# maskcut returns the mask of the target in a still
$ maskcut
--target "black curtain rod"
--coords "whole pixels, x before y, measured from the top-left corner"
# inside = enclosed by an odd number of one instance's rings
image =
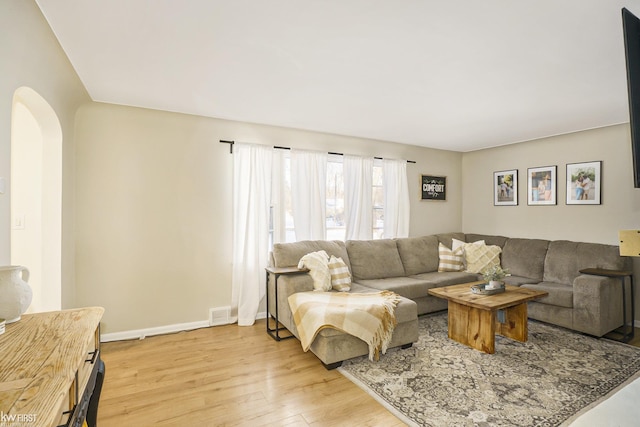
[[[225,143],[230,144],[230,154],[234,153],[233,152],[233,146],[235,142],[235,141],[222,140],[218,141],[221,143]],[[290,147],[278,146],[273,146],[274,149],[292,150],[291,149]],[[333,152],[328,152],[328,154],[333,155],[340,155],[340,156],[344,155],[343,153]],[[416,162],[417,161],[407,160],[407,163],[411,163],[415,164]],[[377,159],[381,160],[384,158],[380,157],[374,157],[374,159]]]
[[[233,154],[233,146],[235,142],[235,141],[220,140],[219,142],[221,143],[225,143],[229,144],[230,152],[230,154]]]

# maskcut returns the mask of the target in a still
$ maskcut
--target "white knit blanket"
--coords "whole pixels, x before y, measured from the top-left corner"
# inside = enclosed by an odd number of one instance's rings
[[[303,349],[306,353],[317,335],[323,328],[333,328],[362,339],[369,347],[369,360],[378,360],[380,353],[384,354],[391,340],[394,329],[397,323],[395,316],[395,307],[399,301],[399,296],[391,291],[384,291],[372,293],[356,293],[320,292],[314,291],[295,293],[288,298]]]

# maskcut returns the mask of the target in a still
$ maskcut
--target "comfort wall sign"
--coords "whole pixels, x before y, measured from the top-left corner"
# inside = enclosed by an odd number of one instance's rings
[[[421,184],[421,200],[446,200],[446,177],[438,176],[426,175],[422,175]]]

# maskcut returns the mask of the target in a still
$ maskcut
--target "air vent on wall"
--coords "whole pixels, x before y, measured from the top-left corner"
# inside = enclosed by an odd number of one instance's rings
[[[230,323],[230,307],[229,306],[225,307],[212,308],[210,309],[209,322],[210,326],[226,325]]]

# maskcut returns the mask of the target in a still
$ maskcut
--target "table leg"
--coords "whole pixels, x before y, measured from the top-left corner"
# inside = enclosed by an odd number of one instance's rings
[[[491,354],[495,353],[495,336],[496,328],[495,311],[487,310],[483,310],[448,301],[448,334],[449,338],[463,344],[483,352]]]
[[[278,280],[279,274],[274,274],[274,299],[275,297],[274,305],[275,313],[274,317],[275,327],[273,328],[270,327],[271,315],[269,307],[269,274],[267,271],[266,276],[266,309],[267,313],[266,324],[266,328],[267,332],[271,337],[277,341],[280,341],[286,339],[292,338],[294,337],[293,333],[286,336],[280,336],[280,330],[287,330],[283,325],[281,328],[278,316]]]
[[[633,275],[629,275],[630,281],[631,306],[631,329],[629,338],[627,342],[634,338],[635,328],[634,324],[635,320],[635,301]]]
[[[631,318],[628,325],[627,318],[627,310],[626,287],[626,282],[625,277],[620,277],[622,289],[623,317],[623,325],[621,331],[622,336],[621,341],[626,343],[633,339],[634,335],[635,307],[634,308],[635,302],[634,289],[633,276],[629,274],[630,282],[630,294]]]
[[[503,309],[504,315],[504,321],[503,323],[496,321],[496,333],[509,338],[522,342],[526,342],[528,338],[527,303],[521,304]]]

